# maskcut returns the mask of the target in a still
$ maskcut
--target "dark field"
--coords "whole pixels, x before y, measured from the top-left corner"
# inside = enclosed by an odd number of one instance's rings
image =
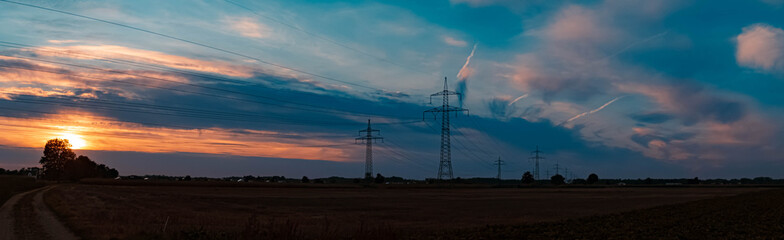
[[[468,239],[780,239],[784,238],[784,190],[778,189],[743,194],[735,196],[704,200],[675,205],[663,206],[623,213],[589,217],[556,222],[512,226],[508,225],[500,225],[461,230],[436,236],[431,236],[427,238]]]
[[[570,219],[612,214],[659,206],[760,191],[760,188],[527,188],[311,188],[155,186],[122,186],[73,184],[56,187],[46,195],[46,201],[77,234],[89,239],[131,238],[136,239],[158,238],[163,239],[285,239],[289,238],[324,239],[367,239],[428,238],[443,235],[461,238],[481,238],[485,236],[501,238],[524,238],[529,237],[552,238],[557,235],[529,235],[541,228],[555,231],[562,224],[575,225]],[[610,215],[620,229],[626,229],[634,215]],[[689,215],[679,215],[667,212],[649,221],[666,221],[670,215],[680,220],[700,217]],[[579,225],[578,231],[611,225]],[[710,210],[731,206],[720,204]],[[488,227],[488,225],[502,225],[508,227]],[[506,232],[499,235],[495,229]],[[556,222],[543,225],[542,222]]]

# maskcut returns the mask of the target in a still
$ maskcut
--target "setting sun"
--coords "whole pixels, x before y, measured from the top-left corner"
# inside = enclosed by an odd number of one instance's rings
[[[87,143],[82,137],[82,136],[70,133],[65,133],[61,135],[57,138],[67,139],[72,146],[72,149],[80,149],[84,148],[87,144]]]

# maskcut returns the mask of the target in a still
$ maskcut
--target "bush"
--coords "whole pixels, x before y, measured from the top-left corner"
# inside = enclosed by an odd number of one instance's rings
[[[555,185],[560,185],[565,183],[565,179],[562,175],[558,174],[557,174],[551,177],[551,183]]]
[[[535,180],[532,174],[528,171],[526,171],[522,176],[521,182],[524,184],[530,184],[535,182]]]
[[[376,178],[374,179],[374,183],[380,184],[385,182],[385,177],[380,174],[377,174]]]
[[[587,183],[589,184],[593,184],[598,182],[599,180],[598,175],[594,173],[591,173],[586,180]]]

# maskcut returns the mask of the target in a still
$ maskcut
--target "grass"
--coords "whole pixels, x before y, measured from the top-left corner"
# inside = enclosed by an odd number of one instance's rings
[[[24,176],[0,176],[0,205],[4,204],[9,198],[16,194],[44,186],[44,183],[38,182],[33,178]]]
[[[526,188],[412,188],[408,189],[388,188],[314,188],[297,186],[293,188],[277,187],[219,187],[211,185],[196,187],[189,182],[189,186],[142,186],[70,184],[54,188],[45,195],[45,201],[78,235],[88,239],[351,239],[398,239],[413,236],[426,236],[431,232],[451,233],[461,229],[473,229],[489,225],[522,225],[636,210],[666,204],[672,204],[761,190],[750,188]]]

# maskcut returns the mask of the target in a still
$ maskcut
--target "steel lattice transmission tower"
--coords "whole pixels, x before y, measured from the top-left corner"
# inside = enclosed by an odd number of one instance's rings
[[[366,145],[366,150],[365,173],[365,178],[372,178],[373,174],[373,164],[372,157],[373,159],[372,148],[373,141],[380,140],[383,142],[383,137],[373,136],[373,132],[380,134],[380,130],[376,129],[372,129],[371,126],[370,119],[368,119],[368,123],[367,128],[359,131],[360,137],[355,138],[355,142],[360,141],[364,141]],[[362,136],[362,133],[365,133],[365,136]]]
[[[506,164],[505,163],[505,162],[501,160],[501,157],[499,156],[498,160],[493,164],[498,166],[498,169],[497,178],[500,183],[501,177],[501,166]]]
[[[442,180],[446,179],[451,180],[453,179],[453,173],[451,159],[451,139],[449,113],[452,112],[468,112],[468,110],[460,107],[449,106],[449,95],[457,95],[458,99],[462,97],[462,94],[457,92],[448,90],[447,79],[445,76],[444,81],[444,89],[440,92],[431,94],[430,99],[431,105],[433,96],[442,96],[442,106],[423,111],[423,121],[426,113],[432,113],[435,119],[437,113],[441,113],[442,122],[441,125],[441,137],[440,158],[438,175],[437,179]]]
[[[532,159],[534,159],[535,163],[534,174],[534,178],[539,181],[540,177],[539,164],[539,160],[545,159],[544,157],[540,156],[540,153],[544,153],[538,149],[538,144],[535,151],[531,152],[531,153],[535,155],[529,158]]]

